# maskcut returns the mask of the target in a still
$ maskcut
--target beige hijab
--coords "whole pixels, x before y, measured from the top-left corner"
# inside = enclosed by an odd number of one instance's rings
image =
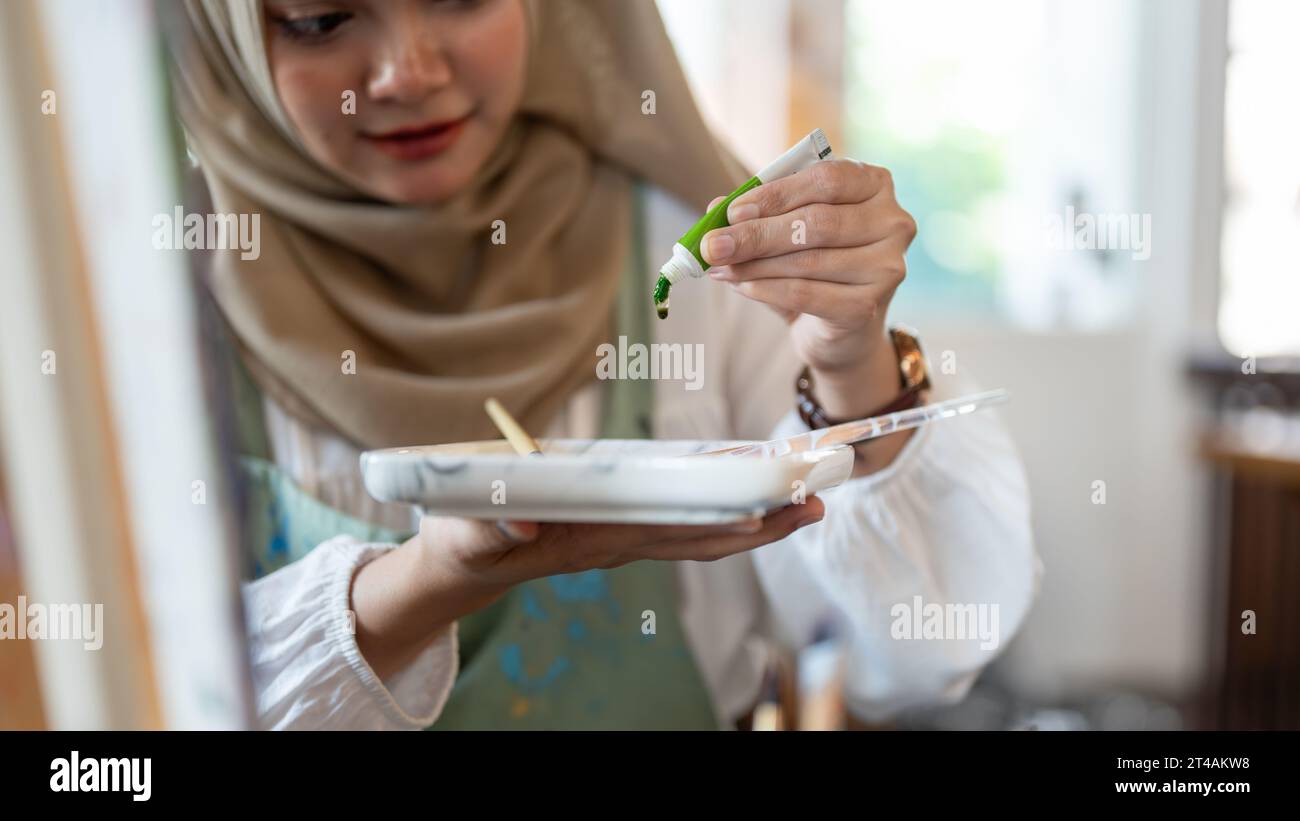
[[[217,213],[260,213],[261,256],[244,262],[237,252],[216,252],[208,282],[256,379],[275,400],[305,420],[327,426],[362,447],[382,447],[490,438],[496,435],[482,408],[485,397],[495,394],[531,431],[542,431],[575,390],[595,377],[596,347],[610,337],[612,308],[631,233],[630,183],[640,177],[699,208],[749,176],[731,154],[717,144],[702,121],[652,0],[525,0],[531,41],[524,103],[502,145],[468,188],[437,207],[407,207],[373,200],[340,180],[306,155],[276,95],[266,55],[260,0],[187,0],[166,24],[175,64],[174,87],[180,116],[205,174]],[[506,221],[506,244],[491,244],[494,220]],[[643,91],[654,91],[655,113],[642,113]],[[348,351],[355,355],[355,373],[343,372]]]

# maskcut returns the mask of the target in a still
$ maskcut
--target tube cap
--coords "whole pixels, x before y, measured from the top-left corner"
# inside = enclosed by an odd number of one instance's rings
[[[696,257],[687,249],[679,243],[674,245],[673,256],[662,266],[661,273],[671,284],[675,284],[688,276],[696,278],[703,277],[705,273],[704,268]]]

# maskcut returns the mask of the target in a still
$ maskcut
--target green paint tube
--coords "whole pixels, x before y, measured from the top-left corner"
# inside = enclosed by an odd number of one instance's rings
[[[686,277],[702,277],[710,266],[702,257],[700,246],[702,238],[710,231],[728,225],[727,210],[732,201],[755,187],[793,174],[810,166],[815,162],[832,157],[832,149],[822,129],[815,129],[780,157],[744,183],[715,206],[682,236],[674,246],[673,255],[663,266],[653,292],[655,306],[660,319],[666,318],[669,305],[668,296],[670,287]]]

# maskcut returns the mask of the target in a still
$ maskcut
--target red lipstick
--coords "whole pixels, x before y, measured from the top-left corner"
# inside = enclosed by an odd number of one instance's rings
[[[469,121],[469,115],[456,120],[426,123],[421,125],[405,127],[377,134],[363,134],[364,138],[371,144],[388,155],[400,160],[413,161],[428,159],[445,151],[453,145]]]

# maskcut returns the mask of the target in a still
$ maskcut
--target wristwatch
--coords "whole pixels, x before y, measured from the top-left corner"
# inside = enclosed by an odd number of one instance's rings
[[[930,386],[928,367],[915,332],[900,326],[894,326],[889,333],[898,358],[900,374],[900,392],[893,400],[867,414],[863,418],[879,416],[912,408],[924,403],[928,397]],[[839,420],[830,418],[812,393],[813,386],[810,369],[806,364],[797,377],[795,385],[797,408],[801,419],[811,429],[826,428],[849,420]]]

